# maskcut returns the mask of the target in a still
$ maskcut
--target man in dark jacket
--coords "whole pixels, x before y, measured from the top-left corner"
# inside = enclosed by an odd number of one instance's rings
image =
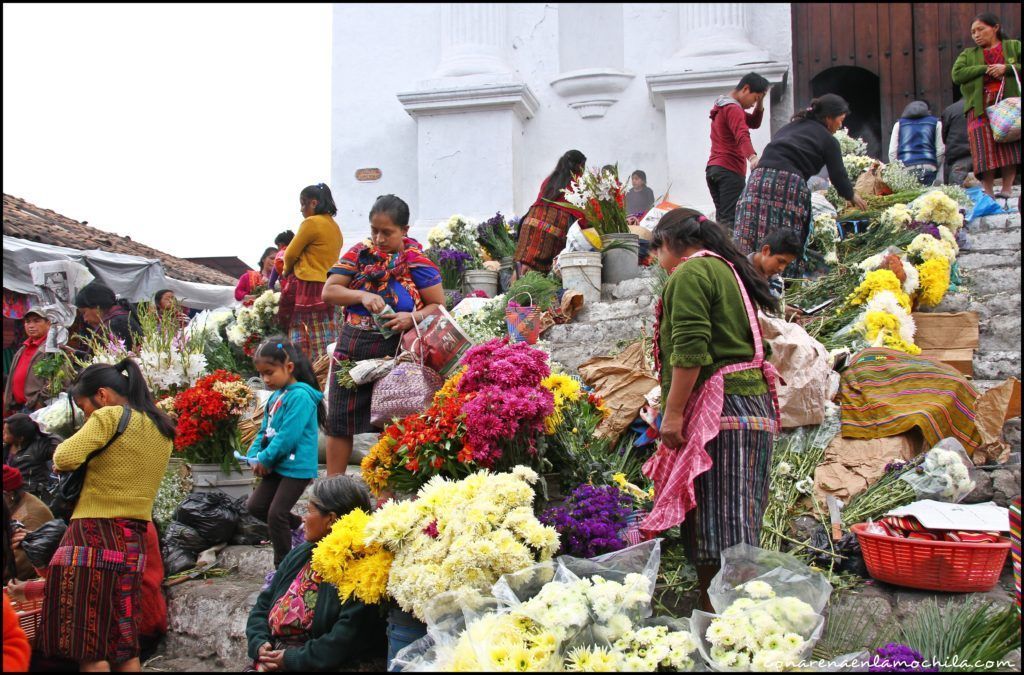
[[[927,101],[918,101],[909,102],[900,118],[894,125],[890,139],[889,154],[889,162],[898,160],[917,174],[923,185],[931,185],[934,181],[939,167],[942,163],[945,150],[942,138],[942,124],[931,112]]]
[[[973,163],[968,139],[964,100],[960,99],[952,104],[943,111],[941,119],[942,139],[945,145],[944,183],[951,185],[963,185],[968,175],[973,169]]]
[[[751,72],[744,76],[729,95],[718,97],[710,111],[711,127],[711,151],[706,170],[706,180],[716,208],[716,222],[731,227],[734,220],[735,207],[745,186],[748,163],[751,169],[756,166],[757,156],[750,139],[750,130],[759,128],[763,118],[763,100],[770,86],[768,80],[759,74]],[[753,106],[753,113],[745,112]]]

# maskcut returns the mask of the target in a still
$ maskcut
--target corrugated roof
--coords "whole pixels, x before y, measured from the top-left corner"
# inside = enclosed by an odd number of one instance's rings
[[[163,252],[132,240],[128,237],[106,232],[69,218],[53,211],[39,207],[20,198],[3,194],[3,234],[27,240],[82,250],[97,249],[112,252],[158,259],[163,263],[166,275],[185,281],[222,285],[235,285],[237,280],[219,271]]]

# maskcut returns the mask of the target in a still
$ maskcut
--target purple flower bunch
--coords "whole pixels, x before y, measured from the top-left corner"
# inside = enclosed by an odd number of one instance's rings
[[[884,474],[895,473],[901,473],[909,467],[911,463],[897,460],[889,462],[884,466]]]
[[[524,343],[509,344],[508,338],[496,338],[468,350],[462,360],[466,370],[459,384],[459,393],[470,393],[491,385],[509,389],[516,387],[539,388],[542,380],[550,375],[550,370],[545,353]]]
[[[504,217],[499,211],[495,216],[477,225],[477,240],[493,259],[499,260],[504,257],[514,255],[515,245],[509,233]]]
[[[448,248],[438,250],[438,258],[439,264],[447,266],[461,274],[465,271],[467,263],[472,260],[472,255],[460,250]]]
[[[466,297],[459,290],[445,290],[446,298],[446,309],[451,310],[456,306]]]
[[[895,643],[891,643],[877,649],[869,668],[869,672],[939,672],[937,667],[923,668],[924,658],[921,653],[906,645]]]
[[[913,229],[923,233],[929,234],[937,239],[941,239],[941,235],[938,228],[935,224],[925,221],[921,221],[913,220],[910,225],[910,229]]]
[[[620,536],[632,511],[632,499],[614,486],[596,486],[584,484],[576,488],[563,505],[545,511],[539,518],[541,522],[554,528],[559,532],[561,544],[559,554],[569,554],[577,557],[588,558],[625,548],[626,543]]]

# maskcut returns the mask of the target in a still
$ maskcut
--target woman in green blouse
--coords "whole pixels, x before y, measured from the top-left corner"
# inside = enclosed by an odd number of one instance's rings
[[[779,419],[774,394],[775,370],[767,363],[755,310],[774,310],[777,302],[765,281],[731,242],[722,227],[692,209],[677,208],[663,216],[653,233],[652,246],[662,267],[670,274],[659,303],[656,358],[661,372],[662,392],[661,446],[643,470],[655,481],[656,501],[651,513],[641,524],[641,530],[658,532],[680,523],[687,556],[695,565],[702,592],[703,608],[710,610],[706,589],[718,569],[721,550],[742,542],[757,546],[767,497],[770,460]]]

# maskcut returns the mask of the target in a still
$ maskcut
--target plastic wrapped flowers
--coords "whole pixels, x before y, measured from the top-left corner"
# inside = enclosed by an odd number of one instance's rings
[[[711,583],[708,593],[717,615],[694,611],[692,627],[699,640],[701,654],[716,670],[774,672],[792,669],[809,656],[821,633],[824,621],[821,613],[833,589],[823,577],[792,556],[740,544],[722,551],[722,567]]]
[[[557,531],[541,524],[533,514],[534,484],[539,476],[526,466],[516,466],[511,473],[492,474],[482,470],[458,482],[436,476],[421,488],[413,501],[388,501],[366,523],[364,543],[368,545],[380,544],[395,555],[387,585],[387,592],[407,611],[424,621],[426,604],[440,594],[450,591],[467,594],[488,589],[502,574],[511,573],[552,557],[559,546]]]

